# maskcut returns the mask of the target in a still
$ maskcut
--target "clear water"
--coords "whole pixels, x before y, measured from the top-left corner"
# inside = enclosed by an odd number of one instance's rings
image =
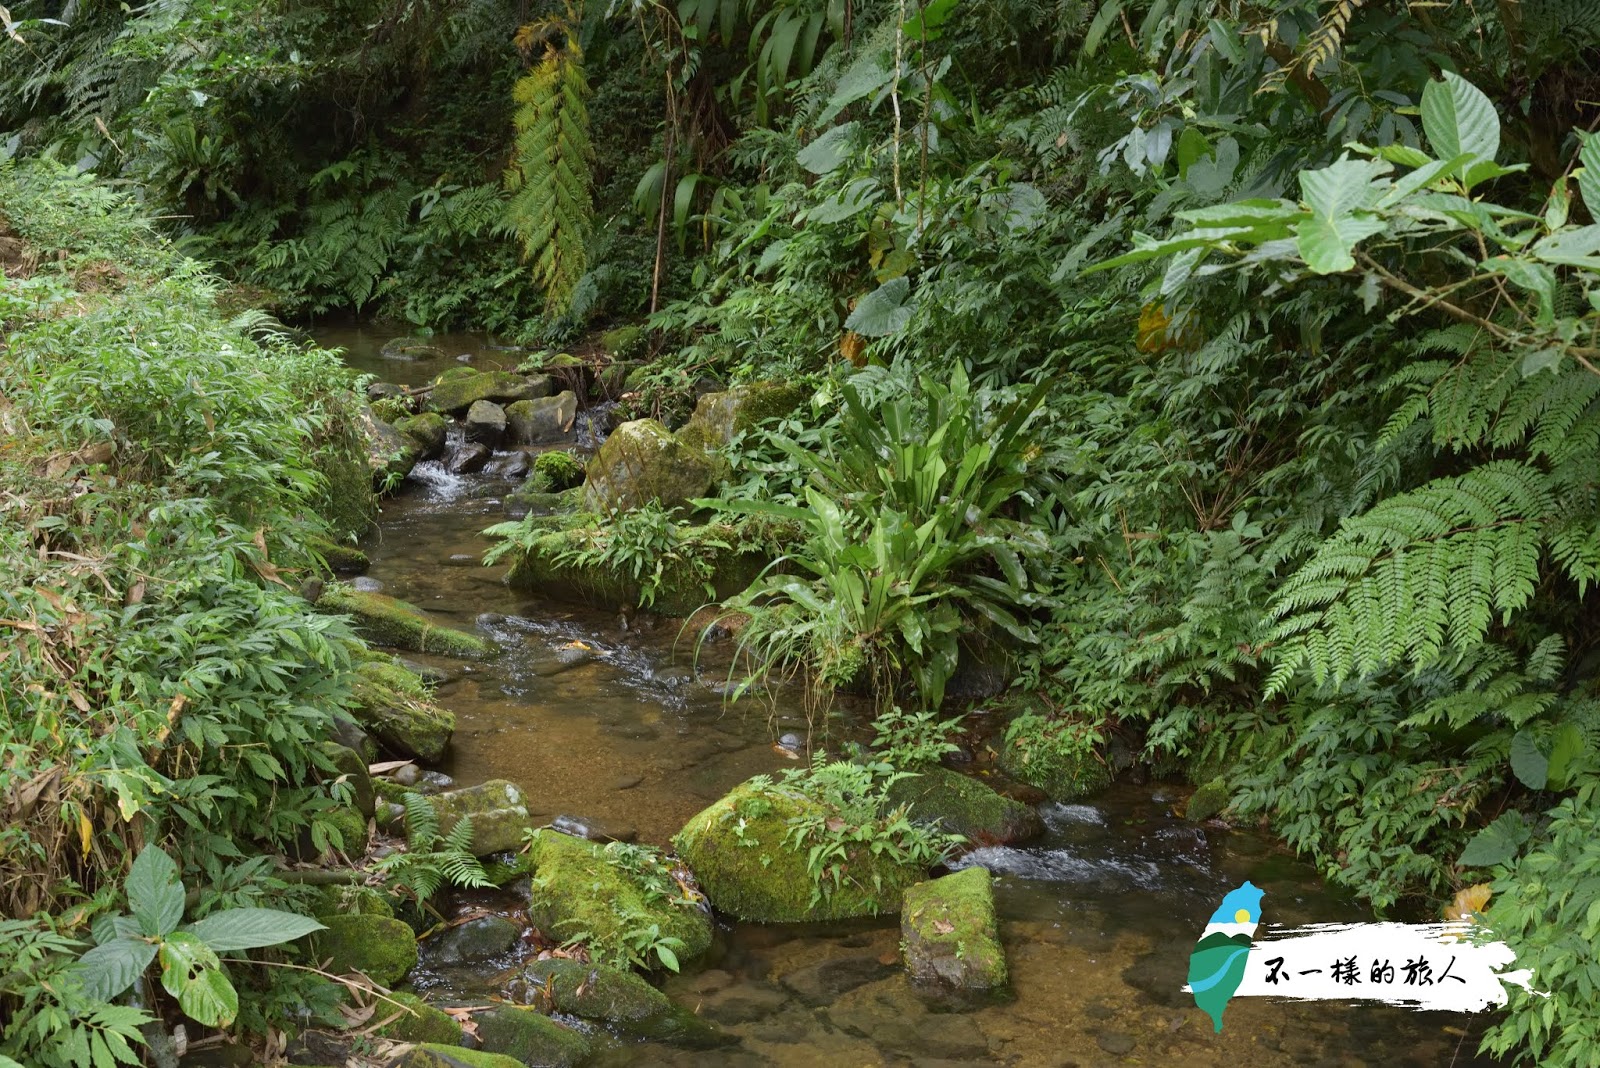
[[[1264,888],[1270,922],[1357,920],[1364,915],[1273,842],[1249,833],[1192,825],[1169,815],[1172,787],[1119,786],[1085,804],[1043,806],[1049,832],[1035,844],[980,849],[959,861],[992,870],[1015,998],[963,1011],[922,1000],[899,971],[897,920],[825,925],[722,925],[712,953],[662,984],[667,994],[740,1037],[726,1050],[692,1051],[615,1040],[601,1052],[597,1063],[684,1065],[1117,1065],[1470,1065],[1486,1017],[1414,1012],[1387,1006],[1234,1001],[1220,1036],[1182,990],[1192,945],[1223,892],[1247,878]],[[750,775],[794,766],[771,741],[786,730],[806,731],[804,711],[792,693],[745,711],[725,707],[716,690],[725,677],[723,666],[697,667],[676,621],[639,618],[626,630],[613,615],[509,591],[500,569],[483,568],[480,529],[505,517],[502,496],[512,486],[485,476],[452,476],[425,464],[385,506],[378,528],[368,539],[372,580],[452,624],[494,636],[503,651],[480,666],[434,660],[454,676],[437,695],[459,718],[447,770],[462,786],[498,776],[521,784],[537,820],[570,814],[662,846],[690,816]],[[439,368],[377,357],[385,332],[319,331],[322,344],[350,346],[350,363],[392,382],[421,382]],[[422,970],[417,984],[437,994],[481,999],[502,993],[509,959],[467,970]],[[515,364],[515,355],[487,349],[483,338],[457,337],[444,345],[472,355],[474,365]],[[834,739],[860,735],[859,711],[842,705],[828,725]],[[463,896],[455,908],[515,913],[515,898]]]

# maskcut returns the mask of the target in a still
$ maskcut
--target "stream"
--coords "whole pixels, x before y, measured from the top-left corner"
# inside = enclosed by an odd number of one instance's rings
[[[1413,1012],[1381,1005],[1239,999],[1230,1003],[1220,1035],[1182,990],[1193,944],[1223,894],[1247,878],[1265,890],[1269,921],[1284,924],[1369,918],[1278,843],[1253,833],[1185,822],[1169,814],[1180,787],[1119,785],[1084,804],[1042,806],[1048,833],[1025,847],[983,847],[957,862],[991,869],[1015,999],[962,1009],[927,1001],[910,987],[898,963],[899,918],[838,924],[769,926],[721,922],[714,948],[661,986],[669,996],[740,1038],[738,1044],[709,1052],[617,1040],[589,1063],[701,1066],[952,1065],[1432,1066],[1491,1064],[1473,1055],[1489,1016]],[[692,642],[674,622],[639,614],[628,627],[615,615],[510,591],[501,568],[483,568],[484,528],[507,517],[502,497],[515,484],[488,474],[454,476],[430,461],[385,502],[377,528],[362,543],[373,562],[366,578],[455,626],[495,637],[503,653],[484,665],[417,656],[448,673],[436,696],[459,720],[445,771],[463,786],[501,777],[521,785],[535,823],[576,816],[617,836],[662,846],[695,813],[750,776],[795,766],[771,741],[785,731],[806,732],[800,696],[779,691],[774,705],[725,706],[717,690],[723,673],[695,670]],[[378,355],[394,330],[342,327],[314,331],[320,345],[344,348],[351,366],[397,384],[422,384],[466,354],[480,370],[515,366],[521,354],[492,348],[482,335],[444,335],[429,339],[450,354],[441,360],[397,361]],[[417,989],[469,1001],[495,995],[496,964],[463,973],[428,966],[425,948]],[[834,739],[862,736],[858,711],[842,704],[828,726]],[[463,894],[454,908],[515,910],[505,897]],[[587,646],[589,655],[570,667],[572,642]]]

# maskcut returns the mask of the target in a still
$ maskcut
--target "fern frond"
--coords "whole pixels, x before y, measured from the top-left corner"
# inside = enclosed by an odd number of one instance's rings
[[[414,792],[408,792],[402,796],[408,849],[414,853],[428,851],[439,836],[439,824],[437,810],[425,796]]]

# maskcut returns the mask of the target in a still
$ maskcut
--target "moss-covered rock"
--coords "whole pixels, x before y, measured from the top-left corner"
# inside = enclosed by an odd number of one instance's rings
[[[636,325],[626,325],[601,333],[600,340],[601,347],[616,360],[631,360],[644,352],[648,338],[644,327]]]
[[[431,795],[430,800],[439,816],[441,834],[448,834],[461,818],[470,816],[472,821],[472,852],[480,856],[520,847],[524,834],[530,827],[529,817],[520,788],[505,780],[490,780],[477,786]]]
[[[334,764],[334,773],[330,776],[325,775],[325,781],[340,779],[350,786],[353,796],[352,806],[363,817],[370,817],[374,811],[375,794],[367,762],[361,754],[348,747],[332,741],[319,743],[319,749]]]
[[[679,441],[698,450],[717,451],[735,437],[770,419],[780,418],[791,413],[807,399],[807,390],[789,383],[762,382],[739,386],[724,392],[708,393],[700,397],[689,421],[676,435]]]
[[[380,351],[383,358],[410,361],[444,358],[444,350],[432,342],[416,337],[397,337],[385,343]]]
[[[982,867],[974,866],[944,877],[912,886],[906,891],[902,911],[902,945],[908,972],[915,981],[937,983],[963,991],[983,991],[1004,988],[1008,981],[1006,961],[998,937],[990,873]]]
[[[1055,801],[1072,801],[1105,788],[1111,781],[1110,769],[1093,748],[1080,725],[1029,714],[1019,717],[1011,726],[1000,754],[1000,767],[1011,777],[1043,790]]]
[[[469,964],[489,960],[508,952],[515,944],[522,931],[522,925],[501,915],[486,915],[457,923],[424,939],[427,960],[431,966]]]
[[[684,507],[692,499],[705,496],[713,481],[713,466],[704,453],[677,440],[665,426],[653,419],[627,421],[616,428],[589,463],[585,488],[585,508],[590,511],[605,512],[634,509],[653,501],[668,509]]]
[[[619,962],[629,958],[628,931],[655,924],[663,936],[681,939],[684,945],[675,951],[681,962],[701,956],[711,945],[712,933],[710,918],[694,905],[676,905],[665,899],[650,900],[641,877],[609,859],[614,855],[599,844],[549,830],[538,831],[527,858],[531,866],[529,920],[547,934],[561,940],[585,932],[592,953]],[[664,882],[670,879],[668,865],[660,864],[658,878]]]
[[[546,1068],[572,1068],[588,1057],[592,1046],[587,1038],[571,1028],[562,1025],[533,1009],[500,1003],[474,1015],[476,1032],[483,1051],[509,1056],[521,1064]]]
[[[375,660],[358,664],[351,689],[357,705],[352,710],[359,725],[378,738],[386,749],[401,756],[418,758],[431,764],[441,760],[455,728],[455,714],[430,700],[420,676],[391,661]]]
[[[405,477],[421,458],[422,450],[417,442],[379,419],[370,407],[365,407],[359,417],[361,429],[366,442],[367,458],[372,484],[377,487],[385,487]]]
[[[486,657],[494,650],[493,644],[482,638],[436,624],[414,605],[380,593],[357,591],[344,584],[327,586],[317,604],[319,611],[351,615],[359,633],[373,643],[400,649],[466,658]]]
[[[423,402],[427,410],[457,414],[465,412],[476,401],[491,401],[504,404],[548,396],[552,388],[551,380],[546,376],[525,377],[515,373],[494,371],[496,372],[475,372],[471,375],[440,380],[435,383]]]
[[[521,401],[508,405],[505,410],[507,438],[512,445],[528,445],[560,441],[572,427],[577,411],[577,397],[571,390],[563,390],[559,394]]]
[[[316,917],[351,914],[393,917],[393,908],[386,897],[374,887],[356,884],[320,886],[311,907],[311,913]]]
[[[1003,796],[979,780],[945,768],[935,767],[895,782],[888,791],[891,804],[908,805],[911,820],[936,822],[949,832],[962,835],[975,845],[1005,844],[1027,840],[1043,832],[1043,822],[1033,807]]]
[[[358,574],[364,573],[370,566],[370,557],[354,545],[317,538],[308,539],[307,546],[325,561],[328,570],[335,573]]]
[[[633,1035],[702,1048],[730,1044],[736,1040],[672,1001],[640,977],[622,969],[561,959],[550,959],[529,964],[522,974],[522,987],[536,999],[547,999],[552,1010],[606,1023]]]
[[[415,441],[421,450],[420,458],[424,460],[436,459],[443,454],[447,440],[448,420],[440,413],[430,411],[400,419],[394,425],[396,430]]]
[[[314,933],[313,953],[320,960],[330,960],[329,969],[335,973],[360,972],[384,987],[395,986],[418,962],[417,942],[411,928],[400,920],[379,915],[331,915],[321,918],[327,929]]]
[[[758,922],[787,922],[831,920],[896,913],[904,889],[926,877],[923,868],[901,864],[858,845],[841,863],[842,884],[823,883],[828,892],[814,906],[811,901],[818,882],[807,867],[807,849],[784,844],[789,820],[809,816],[833,818],[835,814],[819,802],[785,787],[746,782],[689,820],[674,839],[675,846],[716,908],[739,919]]]
[[[390,1064],[388,1068],[524,1068],[523,1062],[502,1054],[433,1043],[416,1044]]]
[[[1218,776],[1197,788],[1188,800],[1184,810],[1185,817],[1194,821],[1205,821],[1221,814],[1231,802],[1232,791],[1224,777]]]
[[[378,1017],[383,1018],[405,1010],[398,1018],[378,1028],[377,1035],[394,1041],[459,1046],[463,1039],[462,1027],[451,1016],[414,994],[406,992],[395,992],[387,996],[391,1000],[380,1003]]]
[[[580,485],[585,477],[585,464],[571,453],[561,450],[541,453],[534,461],[530,482],[549,492],[559,492]]]
[[[348,856],[357,858],[365,854],[367,848],[369,827],[367,818],[351,808],[340,806],[325,816],[326,821],[332,825],[338,836],[337,846]]]

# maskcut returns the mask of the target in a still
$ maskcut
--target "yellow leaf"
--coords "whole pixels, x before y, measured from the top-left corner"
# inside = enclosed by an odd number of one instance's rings
[[[1136,346],[1139,351],[1149,353],[1162,351],[1167,345],[1167,328],[1171,320],[1161,302],[1151,302],[1141,309],[1136,336]]]
[[[1470,920],[1476,915],[1481,914],[1488,904],[1492,893],[1490,885],[1485,882],[1464,888],[1457,892],[1453,900],[1444,910],[1445,920],[1455,921]]]
[[[79,810],[79,831],[82,851],[85,856],[89,854],[92,842],[93,826],[86,813]]]

